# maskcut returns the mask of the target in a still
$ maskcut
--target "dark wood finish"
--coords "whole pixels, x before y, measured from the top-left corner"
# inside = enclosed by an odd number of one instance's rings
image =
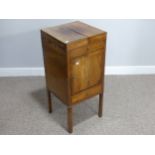
[[[67,94],[67,57],[65,53],[65,49],[60,48],[62,49],[61,50],[57,47],[57,43],[55,41],[53,44],[53,40],[48,36],[44,33],[42,33],[42,38],[44,54],[44,60],[46,77],[46,81],[49,92],[50,91],[62,100],[63,102],[67,104],[68,103]]]
[[[88,87],[95,86],[93,85],[99,84],[101,83],[102,73],[103,67],[102,69],[103,57],[103,49],[99,49],[99,50],[94,51],[96,52],[89,53],[88,58],[88,66],[87,70],[88,74]]]
[[[89,41],[88,48],[90,51],[94,51],[96,49],[103,48],[104,50],[105,46],[105,42],[106,36],[102,34],[100,35],[99,35],[89,38]]]
[[[48,102],[49,113],[52,113],[52,109],[53,111],[52,106],[52,101],[51,94],[49,90],[47,90]]]
[[[73,111],[71,106],[68,106],[67,109],[67,120],[68,128],[68,132],[71,133],[73,132],[73,118],[72,111]]]
[[[99,103],[98,116],[101,117],[102,117],[103,105],[103,93],[99,94]]]
[[[87,59],[86,61],[87,57],[85,56],[80,56],[82,57],[78,57],[71,60],[72,61],[71,66],[71,77],[72,95],[73,95],[87,88],[88,86],[87,87],[88,83],[87,85],[88,78],[86,64],[87,66]]]
[[[47,88],[48,92],[51,92],[60,99],[63,103],[67,105],[68,125],[68,130],[70,133],[73,131],[72,110],[72,106],[81,102],[82,101],[99,94],[99,110],[98,114],[101,118],[102,114],[103,101],[104,75],[105,58],[106,38],[106,32],[93,27],[78,21],[79,22],[74,22],[67,24],[61,25],[59,26],[46,28],[41,30],[42,43],[43,49],[44,60],[46,79]],[[52,104],[53,103],[49,102],[49,111],[52,111]],[[49,93],[48,93],[48,97],[49,101],[51,101]]]
[[[100,84],[98,85],[96,85],[92,87],[86,89],[80,92],[75,95],[73,95],[71,100],[72,104],[76,104],[81,101],[85,100],[96,95],[97,95],[102,92],[102,88]]]

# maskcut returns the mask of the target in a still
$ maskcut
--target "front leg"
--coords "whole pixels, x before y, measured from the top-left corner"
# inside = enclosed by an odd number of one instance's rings
[[[48,89],[47,91],[48,103],[48,107],[49,113],[52,113],[52,102],[51,93]]]
[[[73,117],[72,110],[72,106],[68,106],[67,109],[67,118],[68,128],[68,132],[71,133],[73,132]]]
[[[102,117],[103,105],[103,93],[99,94],[99,103],[98,116],[101,117]]]

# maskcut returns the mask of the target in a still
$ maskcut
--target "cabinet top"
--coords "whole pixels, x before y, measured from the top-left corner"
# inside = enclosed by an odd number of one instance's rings
[[[91,26],[87,24],[83,23],[79,21],[75,21],[75,22],[65,24],[53,27],[50,27],[42,29],[41,31],[44,32],[63,43],[68,44],[68,43],[83,39],[101,34],[106,34],[106,32],[99,29]]]

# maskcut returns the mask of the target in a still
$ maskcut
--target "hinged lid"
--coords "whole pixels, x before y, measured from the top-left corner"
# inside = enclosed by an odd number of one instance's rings
[[[105,34],[107,33],[94,27],[90,26],[87,24],[83,23],[79,21],[76,21],[71,23],[60,25],[61,26],[49,27],[41,30],[46,33],[60,42],[67,45],[68,49],[70,50],[78,47],[81,46],[87,45],[88,41],[88,37],[89,37],[101,34]]]

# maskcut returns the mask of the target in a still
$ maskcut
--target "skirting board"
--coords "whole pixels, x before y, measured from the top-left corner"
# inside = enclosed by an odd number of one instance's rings
[[[155,66],[107,66],[105,70],[105,74],[108,75],[140,75],[147,74],[145,75],[150,74],[155,74]],[[17,76],[44,76],[44,68],[42,67],[37,67],[35,68],[0,68],[0,77]]]

